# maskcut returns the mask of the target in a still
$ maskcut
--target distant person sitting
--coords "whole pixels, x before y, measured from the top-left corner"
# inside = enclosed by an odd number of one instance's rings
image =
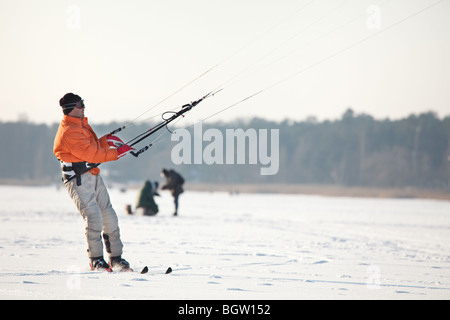
[[[139,194],[137,203],[136,208],[136,215],[147,216],[152,216],[156,215],[159,211],[158,206],[155,202],[154,195],[159,195],[156,191],[159,183],[155,182],[154,185],[149,181],[147,180],[144,185]]]
[[[184,178],[179,174],[173,170],[172,169],[166,170],[168,169],[163,169],[161,173],[162,176],[166,178],[166,184],[161,188],[164,190],[170,190],[172,195],[174,198],[175,211],[173,215],[176,216],[178,215],[178,199],[180,194],[184,192],[182,185],[184,184]]]

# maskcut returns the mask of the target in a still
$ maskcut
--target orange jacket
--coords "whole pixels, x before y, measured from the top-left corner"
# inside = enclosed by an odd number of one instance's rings
[[[106,140],[106,135],[98,139],[95,133],[90,126],[86,117],[82,118],[78,118],[64,115],[57,132],[54,142],[54,155],[60,160],[66,162],[81,162],[85,161],[91,163],[100,163],[117,160],[117,150],[113,148],[111,150]],[[100,170],[98,167],[90,170],[91,173],[95,175],[99,174]]]

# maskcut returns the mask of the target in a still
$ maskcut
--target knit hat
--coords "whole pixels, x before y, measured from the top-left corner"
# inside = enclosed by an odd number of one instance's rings
[[[79,96],[75,94],[71,93],[67,93],[60,99],[59,103],[63,110],[63,113],[66,115],[70,113],[75,107],[76,103],[82,100],[83,99]]]

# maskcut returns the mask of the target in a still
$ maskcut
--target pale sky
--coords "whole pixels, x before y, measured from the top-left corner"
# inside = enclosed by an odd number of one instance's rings
[[[151,110],[139,120],[146,119],[196,99],[224,84],[224,90],[198,105],[183,121],[187,125],[205,118],[261,90],[264,92],[211,118],[210,121],[226,121],[237,118],[245,119],[256,116],[277,121],[288,119],[300,121],[314,115],[319,120],[339,118],[349,106],[357,113],[366,113],[378,119],[396,119],[432,110],[442,117],[450,114],[450,0],[163,0],[129,0],[125,1],[101,0],[0,0],[0,121],[15,121],[20,118],[37,123],[57,123],[63,117],[58,101],[66,92],[73,92],[84,98],[90,123],[126,122],[135,118],[209,69],[213,69],[189,86]]]

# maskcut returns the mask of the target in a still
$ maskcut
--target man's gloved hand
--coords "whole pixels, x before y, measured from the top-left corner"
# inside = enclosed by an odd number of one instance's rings
[[[117,148],[118,154],[118,159],[124,156],[131,151],[136,149],[129,146],[130,145],[123,145]]]
[[[116,148],[116,149],[126,144],[118,137],[114,135],[107,135],[106,140],[107,138],[107,143],[109,144],[110,148]]]

